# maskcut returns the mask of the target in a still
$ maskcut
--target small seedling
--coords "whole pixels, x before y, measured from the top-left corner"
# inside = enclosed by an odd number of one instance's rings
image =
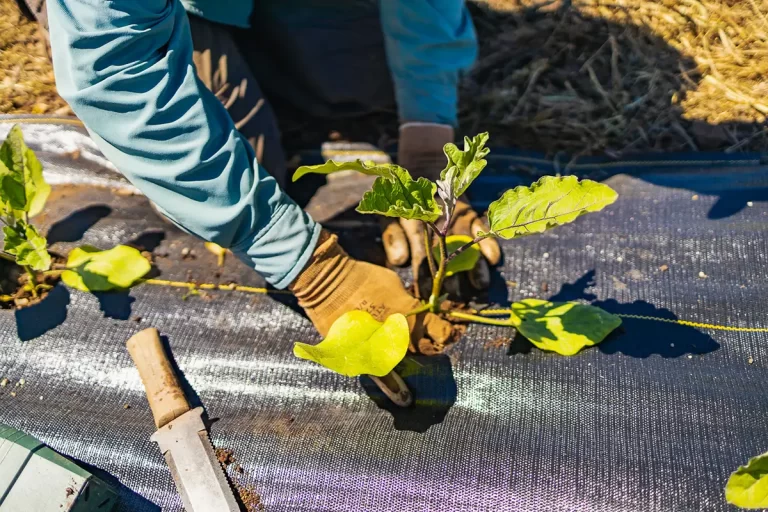
[[[32,150],[25,145],[20,127],[16,125],[11,130],[0,148],[0,221],[3,225],[4,245],[0,257],[15,263],[25,270],[28,280],[22,291],[27,291],[34,298],[51,286],[38,282],[41,276],[60,275],[63,282],[69,286],[80,290],[93,292],[126,289],[133,285],[150,270],[151,265],[136,248],[120,245],[104,252],[90,246],[82,246],[71,251],[66,264],[54,266],[52,258],[47,249],[47,240],[29,220],[42,211],[51,189],[50,185],[44,180],[42,166]],[[2,295],[0,300],[8,302],[17,298],[12,295]]]
[[[545,231],[553,227],[572,222],[584,214],[601,210],[618,199],[617,193],[607,185],[570,176],[561,177],[545,176],[529,187],[521,186],[506,191],[489,206],[488,217],[490,228],[487,232],[476,232],[473,237],[448,235],[457,201],[486,166],[488,133],[483,133],[471,138],[465,138],[463,151],[453,144],[446,144],[444,150],[448,163],[435,183],[423,177],[415,181],[406,169],[394,164],[380,164],[370,161],[337,162],[329,161],[320,165],[299,167],[293,177],[294,181],[308,174],[329,174],[341,171],[354,171],[376,177],[371,189],[365,193],[357,208],[357,212],[422,221],[425,226],[425,243],[434,250],[426,252],[432,279],[432,288],[430,298],[407,316],[429,311],[450,319],[513,327],[540,349],[553,351],[565,355],[573,355],[583,348],[600,342],[622,322],[619,318],[593,306],[576,303],[554,303],[531,298],[512,305],[511,309],[486,311],[478,314],[443,309],[444,298],[441,293],[445,277],[472,269],[480,257],[478,242],[493,237],[509,240]],[[294,352],[298,357],[309,359],[345,375],[358,374],[384,375],[392,371],[406,353],[398,348],[407,346],[409,334],[407,328],[393,333],[371,345],[367,331],[336,328],[336,322],[331,329],[334,335],[332,342],[328,338],[315,347],[323,356],[312,355],[305,344],[297,343]],[[354,371],[339,367],[338,361],[354,361]],[[341,325],[349,321],[347,315],[361,312],[351,312],[336,321]]]

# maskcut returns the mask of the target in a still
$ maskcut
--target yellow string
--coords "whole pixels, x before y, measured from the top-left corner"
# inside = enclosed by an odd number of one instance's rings
[[[615,315],[623,318],[670,323],[698,328],[729,331],[746,332],[768,332],[768,328],[742,327],[729,326],[706,323],[677,319],[673,319],[650,316],[643,315],[623,314],[617,314]],[[476,313],[482,316],[497,316],[510,314],[511,309],[485,309]]]
[[[200,284],[188,282],[176,281],[157,279],[148,279],[142,282],[149,284],[154,285],[192,289],[230,291],[236,291],[257,294],[291,294],[291,292],[286,290],[270,290],[266,288],[253,287],[233,284],[225,285],[227,284],[200,283]]]
[[[647,320],[670,323],[705,329],[709,329],[729,331],[748,332],[768,332],[768,328],[738,327],[713,324],[689,321],[685,320],[664,318],[654,317],[641,315],[623,314],[617,314],[618,317],[642,320]]]
[[[245,286],[233,284],[227,285],[223,284],[203,283],[199,284],[187,282],[156,279],[148,279],[143,282],[148,284],[171,287],[206,290],[234,291],[257,294],[292,294],[286,290],[271,290],[264,288]],[[677,319],[672,319],[642,315],[624,314],[615,314],[619,317],[640,320],[663,322],[698,328],[739,332],[768,332],[768,328],[738,327],[713,324]],[[482,316],[496,316],[507,315],[511,314],[511,309],[486,309],[475,313]]]

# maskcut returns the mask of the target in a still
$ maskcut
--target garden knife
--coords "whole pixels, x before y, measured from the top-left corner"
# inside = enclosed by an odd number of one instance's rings
[[[166,460],[187,512],[239,512],[239,508],[222,467],[216,456],[201,417],[203,411],[202,407],[191,409],[184,395],[175,372],[164,350],[157,329],[148,328],[128,339],[127,348],[139,372],[158,431],[149,438],[157,443]]]

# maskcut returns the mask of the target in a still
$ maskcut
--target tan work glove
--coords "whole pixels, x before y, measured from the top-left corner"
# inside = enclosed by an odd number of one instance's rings
[[[398,147],[398,164],[408,170],[414,178],[423,177],[435,181],[446,164],[446,158],[442,146],[454,140],[454,131],[451,126],[431,123],[406,123],[401,126]],[[421,297],[428,297],[431,292],[431,281],[427,264],[423,225],[420,221],[386,218],[383,222],[383,243],[388,262],[393,265],[400,266],[404,265],[410,257],[417,294]],[[497,265],[501,255],[499,246],[495,239],[489,238],[478,243],[484,257],[467,276],[472,287],[479,291],[489,287],[490,275],[488,264]],[[462,197],[457,204],[449,234],[473,236],[479,231],[490,231],[486,224],[467,202],[466,198]],[[460,289],[460,285],[446,280],[445,290],[449,292]],[[455,275],[456,280],[460,279],[461,275]]]
[[[353,259],[340,247],[336,236],[323,231],[321,237],[310,261],[302,272],[289,287],[320,334],[325,336],[335,320],[345,313],[354,310],[365,310],[378,320],[383,322],[389,314],[398,313],[406,314],[419,306],[420,302],[406,291],[397,274],[389,269]],[[422,313],[407,318],[411,333],[411,351],[429,355],[439,353],[453,340],[453,328],[450,323],[431,313]]]

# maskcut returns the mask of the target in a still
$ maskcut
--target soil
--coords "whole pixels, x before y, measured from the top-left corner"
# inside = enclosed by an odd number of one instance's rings
[[[237,491],[243,506],[247,512],[262,512],[267,510],[262,502],[260,494],[251,486],[241,486],[235,483],[235,488]]]
[[[232,464],[236,461],[233,451],[231,449],[219,448],[215,448],[215,454],[218,460],[225,468]]]
[[[235,482],[231,473],[227,471],[227,474],[233,487],[237,492],[241,508],[247,512],[262,512],[266,510],[260,495],[253,486],[246,486]],[[242,467],[236,460],[233,450],[226,448],[215,448],[214,453],[218,460],[226,470],[231,469],[241,475],[245,472]]]
[[[60,274],[46,275],[37,272],[36,278],[39,285],[45,285],[42,289],[38,289],[37,297],[33,296],[30,290],[24,287],[28,282],[28,276],[20,266],[6,260],[0,260],[0,295],[9,300],[0,300],[0,308],[13,310],[20,309],[34,305],[44,300],[50,291],[60,280]],[[51,254],[54,265],[66,263],[66,259],[56,254]]]
[[[426,326],[426,330],[431,338],[422,338],[418,343],[416,347],[412,343],[409,349],[413,352],[429,356],[443,353],[446,349],[460,340],[466,331],[466,326],[461,324],[447,324],[441,323],[439,324],[430,324]]]

